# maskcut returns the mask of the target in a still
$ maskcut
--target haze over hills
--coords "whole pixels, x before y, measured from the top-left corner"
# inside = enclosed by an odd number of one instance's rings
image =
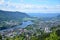
[[[44,17],[58,17],[56,16],[60,15],[60,13],[29,13],[28,15],[32,16],[33,17],[39,17],[37,18]]]
[[[53,18],[57,17],[58,20],[60,17],[60,13],[26,13],[15,11],[16,12],[10,11],[6,11],[0,10],[0,20],[1,18],[0,22],[2,20],[18,20],[22,19],[26,17],[27,18],[35,17],[42,18],[45,20],[47,17],[50,21],[50,18],[55,17]]]
[[[9,20],[7,19],[11,20],[14,19],[12,20],[16,19],[17,20],[21,18],[30,17],[30,16],[25,13],[21,12],[17,12],[16,10],[16,12],[6,11],[0,10],[0,19],[2,20],[6,19]]]
[[[10,11],[6,11],[0,10],[0,18],[3,16],[8,18],[8,17],[13,19],[17,19],[27,17],[31,17],[29,16],[34,17],[56,17],[60,15],[60,13],[26,13],[15,11],[16,12]]]

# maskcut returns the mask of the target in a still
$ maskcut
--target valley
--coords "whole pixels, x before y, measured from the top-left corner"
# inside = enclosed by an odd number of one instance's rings
[[[38,16],[38,13],[33,14],[32,13],[30,14],[28,13],[27,15],[26,13],[22,13],[22,12],[10,12],[10,11],[2,11],[2,10],[0,10],[0,38],[1,40],[49,40],[49,38],[51,38],[54,33],[54,35],[52,39],[54,40],[55,36],[57,40],[60,39],[60,36],[57,35],[58,34],[60,35],[59,33],[56,33],[57,31],[60,32],[60,16],[59,16],[60,14],[55,13],[55,14],[45,14],[44,16],[43,14],[39,14],[39,16]],[[34,17],[33,15],[35,15]],[[40,16],[40,15],[42,15]],[[37,15],[36,14],[37,14]],[[32,16],[31,16],[32,15]],[[56,33],[56,34],[55,33]],[[56,35],[56,36],[55,35]]]

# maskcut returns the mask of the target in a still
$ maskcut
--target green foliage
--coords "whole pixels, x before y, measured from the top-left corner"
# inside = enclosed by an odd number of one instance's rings
[[[32,30],[33,29],[33,25],[27,25],[29,26],[25,27],[25,29],[30,30]]]
[[[37,40],[39,39],[35,36],[31,36],[31,40]]]
[[[57,36],[60,36],[60,30],[57,30],[56,32]]]
[[[46,38],[46,40],[58,40],[59,38],[56,34],[55,30],[54,32],[51,33],[49,37]]]
[[[2,35],[0,35],[0,40],[2,40]]]

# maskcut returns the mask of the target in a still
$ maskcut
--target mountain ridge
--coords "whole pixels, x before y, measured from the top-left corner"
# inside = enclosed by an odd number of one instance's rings
[[[10,11],[6,11],[0,10],[0,16],[1,20],[3,16],[3,18],[11,19],[9,18],[14,19],[18,19],[27,17],[31,17],[27,14],[22,12],[15,11],[17,12]]]

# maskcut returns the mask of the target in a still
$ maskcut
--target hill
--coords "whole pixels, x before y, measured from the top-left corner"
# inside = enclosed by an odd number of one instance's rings
[[[25,13],[21,12],[19,12],[15,11],[17,12],[7,11],[0,10],[0,30],[3,29],[14,27],[18,25],[22,24],[23,19],[26,18],[30,18],[30,16]]]
[[[21,18],[30,17],[30,16],[25,13],[19,12],[15,11],[17,12],[6,11],[0,10],[0,19],[3,20],[10,20],[14,19],[12,20],[16,19],[17,20]]]

